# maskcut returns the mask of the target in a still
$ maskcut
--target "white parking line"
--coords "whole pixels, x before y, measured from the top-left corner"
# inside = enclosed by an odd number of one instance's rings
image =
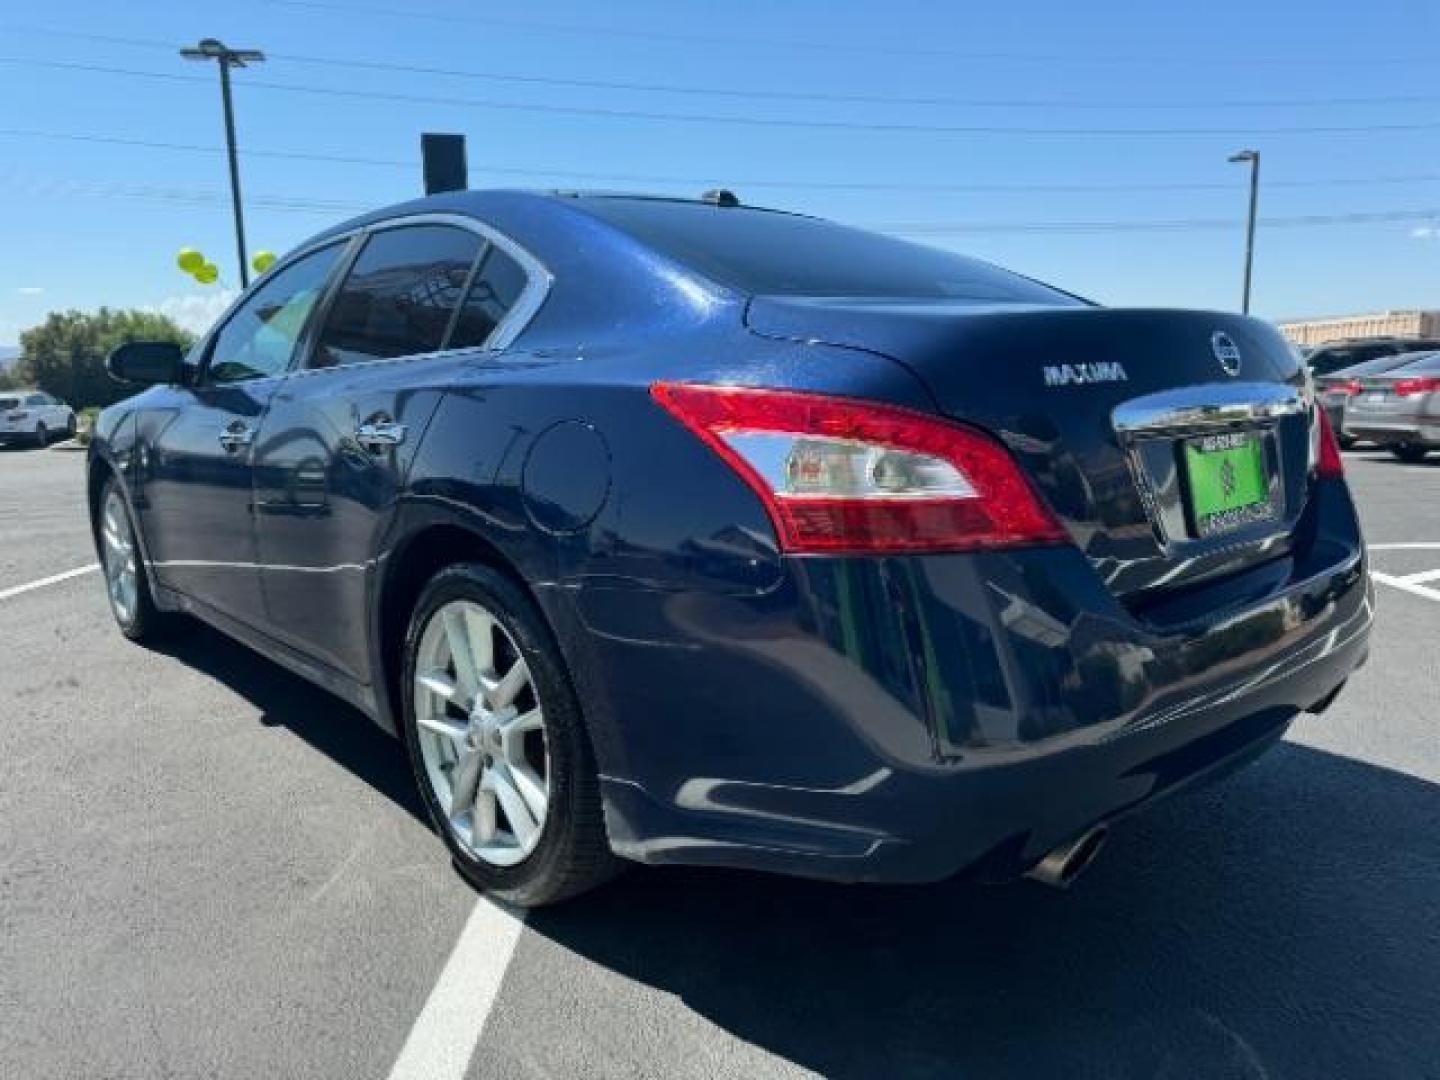
[[[1440,602],[1440,590],[1415,582],[1408,577],[1399,577],[1372,570],[1372,577],[1376,580],[1390,586],[1436,602]]]
[[[523,929],[523,917],[483,898],[477,902],[389,1074],[389,1080],[461,1080],[468,1067]]]
[[[1401,580],[1413,585],[1424,584],[1440,578],[1440,568],[1409,574],[1399,576]]]
[[[94,571],[98,569],[98,563],[75,568],[44,578],[6,589],[0,591],[0,601],[4,601],[25,593],[74,578]]]
[[[1367,548],[1372,551],[1403,550],[1440,550],[1440,542],[1403,542],[1397,543],[1366,544]]]

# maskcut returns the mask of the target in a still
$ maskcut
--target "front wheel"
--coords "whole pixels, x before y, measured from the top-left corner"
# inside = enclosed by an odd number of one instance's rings
[[[97,527],[102,559],[101,565],[112,613],[120,630],[128,639],[139,642],[153,637],[161,627],[163,617],[153,602],[148,579],[128,509],[118,482],[112,477],[102,489]]]
[[[34,433],[35,445],[40,448],[46,447],[48,443],[48,431],[46,427],[43,423],[38,423]]]
[[[613,874],[617,866],[604,831],[596,767],[576,697],[558,650],[532,601],[505,576],[482,564],[462,564],[442,570],[425,588],[415,608],[405,642],[404,686],[404,739],[424,801],[460,872],[474,885],[503,900],[525,907],[553,903],[597,885]]]
[[[1391,454],[1400,461],[1411,464],[1416,464],[1424,461],[1429,452],[1428,447],[1411,444],[1403,444],[1390,447]]]

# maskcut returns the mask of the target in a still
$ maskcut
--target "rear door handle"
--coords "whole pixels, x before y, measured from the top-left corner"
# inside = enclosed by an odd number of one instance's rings
[[[218,439],[221,445],[227,452],[234,453],[248,448],[254,440],[255,430],[247,425],[242,421],[236,420],[227,425],[225,429],[219,434]]]
[[[403,442],[407,433],[407,426],[388,420],[372,420],[361,424],[355,430],[355,438],[358,443],[371,452],[380,453],[397,446]]]

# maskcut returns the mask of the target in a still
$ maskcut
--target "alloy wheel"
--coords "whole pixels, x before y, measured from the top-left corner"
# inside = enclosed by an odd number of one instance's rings
[[[538,845],[549,812],[550,766],[542,704],[531,673],[511,634],[496,615],[472,600],[454,600],[436,609],[425,626],[417,648],[413,691],[416,733],[426,774],[450,830],[466,852],[491,865],[506,867],[521,863]]]
[[[135,541],[119,490],[112,486],[106,495],[101,518],[101,533],[103,553],[103,566],[110,603],[118,621],[126,627],[133,622],[137,610],[138,585]]]

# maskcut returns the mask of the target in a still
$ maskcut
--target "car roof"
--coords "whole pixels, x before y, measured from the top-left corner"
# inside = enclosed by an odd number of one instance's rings
[[[1391,335],[1376,335],[1347,338],[1331,339],[1314,346],[1314,351],[1335,348],[1345,348],[1368,345],[1393,344],[1414,344],[1418,347],[1417,352],[1432,348],[1436,345],[1436,339],[1425,337],[1403,337]]]

